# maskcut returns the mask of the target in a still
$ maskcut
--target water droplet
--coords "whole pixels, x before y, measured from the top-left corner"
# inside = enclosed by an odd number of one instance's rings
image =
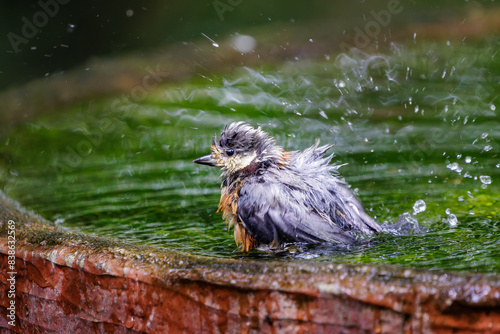
[[[456,227],[458,223],[458,220],[455,214],[449,214],[448,219],[447,217],[448,224],[449,222],[450,227]]]
[[[492,183],[491,177],[486,175],[482,175],[479,177],[481,182],[486,185]]]
[[[201,35],[208,39],[211,43],[212,41],[212,45],[217,48],[218,46],[219,48],[219,44],[218,44],[212,39],[205,34],[203,33],[201,33]]]
[[[451,211],[448,207],[445,211],[445,212],[448,216],[451,212]]]
[[[345,82],[341,80],[340,82],[339,80],[338,87],[343,88],[346,86]]]
[[[484,151],[488,152],[488,151],[492,150],[492,146],[491,145],[487,145],[484,147]]]
[[[465,159],[465,163],[469,164],[471,161],[472,160],[470,156],[466,156]]]
[[[254,37],[247,35],[238,35],[234,37],[233,37],[231,41],[231,43],[234,49],[242,53],[247,53],[252,52],[255,48],[257,43]]]
[[[131,9],[130,9],[126,11],[126,16],[128,17],[132,17],[134,15],[134,11]]]
[[[426,205],[425,201],[421,200],[417,200],[413,206],[414,214],[415,215],[426,210]]]
[[[488,135],[488,133],[482,133],[481,135],[481,139],[485,139]]]
[[[491,111],[495,111],[496,110],[496,106],[494,104],[490,104],[490,109]]]
[[[73,24],[68,24],[68,25],[67,29],[66,29],[68,33],[72,33],[74,31],[75,27],[75,25]]]
[[[450,164],[448,164],[447,167],[448,168],[451,170],[456,172],[459,173],[463,170],[463,168],[459,166],[460,165],[456,162]]]

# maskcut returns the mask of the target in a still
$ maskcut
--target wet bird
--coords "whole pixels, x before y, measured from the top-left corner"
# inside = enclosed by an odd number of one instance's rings
[[[370,235],[381,231],[381,226],[366,214],[360,201],[338,177],[337,170],[340,166],[330,164],[333,155],[325,157],[325,153],[334,145],[319,146],[319,141],[313,146],[302,151],[286,151],[275,143],[275,140],[259,127],[255,128],[243,122],[236,122],[225,126],[218,139],[216,134],[211,147],[212,154],[194,160],[195,163],[222,168],[221,196],[218,208],[230,228],[234,226],[234,237],[237,245],[241,245],[242,252],[254,249],[279,249],[291,244],[314,244],[327,243],[349,245],[355,243],[359,234]]]

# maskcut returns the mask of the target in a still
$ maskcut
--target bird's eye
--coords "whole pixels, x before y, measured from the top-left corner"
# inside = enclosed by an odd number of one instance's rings
[[[233,156],[235,152],[233,149],[228,149],[230,150],[226,150],[226,155],[229,156]]]

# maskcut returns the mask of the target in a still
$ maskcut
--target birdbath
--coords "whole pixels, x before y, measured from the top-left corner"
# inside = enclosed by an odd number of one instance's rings
[[[0,97],[4,104],[2,134],[27,128],[45,140],[40,155],[29,155],[29,167],[53,153],[51,143],[65,143],[46,171],[59,188],[51,198],[43,194],[53,183],[31,183],[28,169],[2,168],[0,182],[8,194],[0,197],[0,244],[1,280],[0,329],[20,333],[43,332],[118,332],[123,333],[202,332],[427,333],[500,333],[500,276],[481,261],[476,270],[449,270],[467,262],[445,258],[438,266],[422,260],[430,253],[440,255],[467,237],[459,233],[480,233],[481,224],[472,225],[474,216],[460,223],[450,207],[437,218],[438,209],[430,205],[442,201],[422,187],[422,195],[409,193],[404,186],[389,190],[388,201],[398,195],[393,203],[404,203],[402,192],[411,199],[406,219],[419,219],[428,211],[428,225],[432,237],[380,239],[370,248],[354,249],[339,253],[273,256],[263,253],[239,254],[220,217],[214,215],[219,194],[217,173],[201,170],[190,162],[208,151],[211,139],[206,135],[221,124],[225,117],[246,117],[282,131],[274,131],[281,143],[291,149],[305,148],[316,137],[326,140],[336,139],[336,152],[351,163],[342,175],[361,189],[354,189],[378,218],[386,221],[404,212],[392,213],[376,198],[381,192],[373,180],[389,180],[412,187],[397,164],[383,169],[378,157],[370,156],[393,133],[428,136],[425,126],[398,127],[398,108],[390,105],[365,117],[388,120],[382,125],[348,121],[364,108],[346,109],[341,116],[328,109],[329,93],[342,92],[344,104],[362,100],[345,97],[351,81],[336,78],[327,80],[336,90],[321,89],[321,78],[292,75],[281,81],[279,75],[289,70],[286,64],[268,76],[246,67],[236,81],[207,88],[185,80],[202,71],[191,66],[202,58],[205,69],[233,74],[235,64],[258,65],[259,60],[250,56],[232,53],[221,46],[217,54],[200,46],[197,56],[178,49],[139,60],[127,58],[102,61],[95,66],[110,70],[95,74],[81,71],[68,72],[65,77],[29,84],[21,90],[30,96],[39,91],[41,98],[23,101],[19,90],[4,92]],[[467,195],[468,181],[480,184],[470,198],[453,194],[447,196],[475,208],[488,207],[494,220],[496,202],[483,193],[494,187],[484,173],[473,182],[459,174],[465,166],[473,166],[472,157],[467,161],[430,168],[452,174],[445,179]],[[438,130],[432,150],[416,150],[428,158],[418,160],[414,154],[396,156],[408,168],[420,168],[442,156],[439,147],[457,127]],[[45,131],[45,119],[63,108],[78,109],[78,104],[97,97],[108,100],[94,110],[91,103],[84,113],[60,113],[54,123],[63,139]],[[139,92],[145,75],[144,64],[159,64],[158,86],[143,99],[132,93]],[[376,89],[390,86],[391,92],[399,88],[383,76],[359,84],[380,102],[386,97]],[[261,52],[280,64],[282,59],[294,59],[294,50],[277,51],[265,45]],[[286,97],[274,88],[289,82],[288,91],[301,87],[304,98],[291,103],[294,93]],[[320,96],[322,105],[308,119],[295,109],[312,113],[306,106]],[[340,59],[336,67],[364,61],[358,53]],[[311,132],[294,140],[289,128],[305,126]],[[69,131],[64,126],[66,116],[82,125]],[[87,187],[86,176],[104,182],[106,186]],[[492,241],[486,234],[480,234],[475,248]],[[288,113],[286,120],[275,115],[278,104]],[[57,210],[66,212],[63,218],[55,216],[52,203],[61,203]],[[12,150],[2,155],[15,162],[19,155]],[[412,104],[411,116],[419,118],[423,111]],[[468,222],[478,230],[453,230]],[[170,127],[182,136],[172,139],[164,127]],[[311,58],[324,55],[325,49],[311,50]],[[359,162],[364,159],[374,173],[369,175]],[[384,247],[397,247],[400,242],[406,246],[384,254]],[[371,70],[384,72],[386,59]],[[169,219],[180,219],[174,229],[166,224]],[[195,137],[194,125],[206,130]],[[412,248],[413,257],[404,256],[405,248]],[[429,64],[414,63],[415,72]],[[141,221],[142,217],[159,217],[157,221]],[[361,127],[352,132],[342,123]],[[27,139],[25,150],[38,144]],[[425,185],[437,182],[426,174]],[[138,202],[134,196],[138,193],[147,193]],[[106,234],[110,226],[117,229],[115,234]],[[110,146],[114,154],[101,156]],[[118,207],[122,216],[109,214]],[[98,225],[109,216],[110,225]],[[80,115],[92,114],[90,123]],[[248,86],[258,90],[245,95]],[[140,177],[157,173],[157,179]],[[186,234],[179,240],[179,228]],[[22,205],[9,197],[21,198]],[[390,260],[399,256],[397,266]],[[475,66],[464,64],[464,71]],[[466,130],[455,137],[469,135]],[[136,122],[138,113],[145,117]],[[432,125],[442,118],[429,120]],[[232,107],[236,100],[241,108]]]

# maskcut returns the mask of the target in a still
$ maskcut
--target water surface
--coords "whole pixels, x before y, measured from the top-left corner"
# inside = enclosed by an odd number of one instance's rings
[[[388,263],[425,268],[500,272],[499,154],[500,120],[498,116],[500,71],[499,39],[492,39],[477,45],[421,42],[411,46],[394,45],[392,49],[373,54],[355,51],[314,61],[299,60],[263,69],[240,68],[229,74],[194,79],[181,85],[164,86],[143,98],[119,98],[89,102],[49,116],[40,117],[2,137],[0,152],[5,171],[0,177],[0,184],[7,194],[67,230],[215,257],[250,257],[288,261],[325,261],[349,263]],[[218,170],[192,163],[192,159],[209,153],[212,137],[227,123],[240,120],[261,126],[275,137],[279,144],[290,150],[305,149],[318,138],[324,143],[334,143],[334,162],[345,165],[338,170],[359,196],[370,214],[380,222],[394,223],[402,213],[407,213],[429,229],[428,233],[409,236],[380,235],[372,244],[340,250],[319,250],[293,255],[273,255],[256,251],[246,254],[239,252],[220,215],[215,213],[220,195]]]

